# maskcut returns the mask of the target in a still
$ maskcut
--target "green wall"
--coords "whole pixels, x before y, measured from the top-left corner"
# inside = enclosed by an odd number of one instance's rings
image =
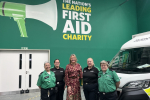
[[[125,1],[123,0],[93,0],[95,1],[87,0],[82,0],[82,2],[86,2],[91,3],[91,8],[92,10],[90,19],[89,23],[91,24],[92,30],[89,35],[92,35],[91,41],[87,40],[64,40],[63,37],[63,29],[66,21],[67,20],[62,18],[62,6],[63,0],[55,0],[57,1],[58,11],[58,23],[57,30],[53,32],[52,28],[44,23],[34,19],[26,19],[26,23],[25,23],[27,31],[28,37],[29,38],[26,38],[20,37],[20,33],[17,24],[13,19],[8,17],[0,16],[0,48],[3,49],[21,49],[21,47],[28,47],[28,49],[50,49],[50,61],[53,66],[53,62],[56,58],[60,59],[61,65],[61,66],[65,68],[65,67],[69,62],[69,58],[71,54],[76,54],[76,55],[78,59],[78,63],[80,63],[83,68],[87,66],[86,61],[88,57],[92,57],[94,60],[96,66],[99,66],[99,62],[102,60],[111,60],[119,50],[123,43],[124,43],[130,39],[131,39],[131,35],[136,34],[137,34],[137,17],[136,4],[136,0],[130,0],[121,6],[118,5]],[[6,0],[9,2],[21,3],[33,5],[36,5],[50,1],[48,0]],[[73,25],[75,25],[75,21],[72,21]],[[69,31],[68,34],[70,34]]]
[[[138,29],[138,33],[140,33],[150,31],[150,0],[137,0],[137,15]]]

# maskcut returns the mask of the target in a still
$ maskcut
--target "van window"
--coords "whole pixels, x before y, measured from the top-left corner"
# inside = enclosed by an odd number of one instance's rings
[[[150,72],[150,47],[146,47],[142,48],[137,48],[124,50],[119,52],[112,60],[109,65],[109,68],[118,72],[125,73],[143,73]]]

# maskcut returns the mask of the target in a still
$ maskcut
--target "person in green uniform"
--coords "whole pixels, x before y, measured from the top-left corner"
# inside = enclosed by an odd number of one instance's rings
[[[41,100],[55,100],[56,98],[56,89],[55,91],[56,80],[54,72],[50,71],[50,68],[51,66],[49,62],[45,62],[44,65],[45,70],[44,71],[40,73],[37,83],[37,86],[40,88],[41,92]]]
[[[104,60],[100,62],[101,70],[98,74],[98,87],[100,94],[100,100],[116,100],[117,98],[117,91],[116,91],[119,86],[120,82],[120,80],[118,76],[115,71],[113,71],[109,70],[108,66],[108,62]]]

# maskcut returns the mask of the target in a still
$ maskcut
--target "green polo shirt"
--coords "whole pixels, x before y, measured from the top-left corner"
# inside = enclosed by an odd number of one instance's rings
[[[99,71],[98,78],[99,76],[98,81],[98,86],[100,87],[98,87],[100,92],[106,92],[104,93],[112,92],[116,90],[116,83],[120,81],[119,77],[118,76],[115,71],[110,71],[108,68],[107,70],[104,75],[101,69],[100,73]]]
[[[37,83],[37,86],[39,86],[44,89],[55,87],[56,83],[56,80],[54,72],[50,71],[50,74],[47,73],[47,71],[43,71],[39,76]]]

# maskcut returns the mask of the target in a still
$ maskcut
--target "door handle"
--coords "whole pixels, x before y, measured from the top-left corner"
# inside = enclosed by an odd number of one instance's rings
[[[26,71],[26,74],[30,73],[28,72],[30,71]]]

